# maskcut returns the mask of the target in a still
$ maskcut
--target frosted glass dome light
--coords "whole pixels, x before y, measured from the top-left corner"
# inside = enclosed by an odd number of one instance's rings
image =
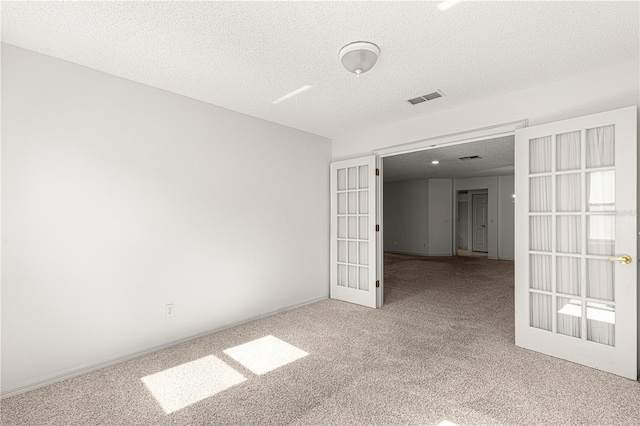
[[[368,42],[355,42],[347,45],[342,48],[339,53],[340,60],[345,68],[359,77],[359,75],[368,71],[375,65],[381,50],[375,44]]]

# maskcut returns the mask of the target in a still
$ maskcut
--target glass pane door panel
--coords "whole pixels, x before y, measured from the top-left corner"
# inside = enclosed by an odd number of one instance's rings
[[[352,239],[356,239],[358,234],[357,221],[357,217],[355,216],[349,216],[348,219],[348,238]]]
[[[348,244],[348,263],[353,264],[357,264],[358,257],[357,254],[357,243],[354,241],[349,241]]]
[[[539,328],[544,330],[551,331],[552,329],[552,301],[551,296],[537,293],[530,293],[530,323],[531,327]]]
[[[580,174],[569,174],[567,175],[558,175],[556,178],[557,185],[556,198],[557,211],[562,212],[580,212],[581,208],[581,183]]]
[[[361,268],[363,267],[359,268],[359,289],[362,290],[368,291],[369,289],[369,269],[367,268]]]
[[[362,265],[368,265],[368,243],[366,242],[359,242],[359,264]]]
[[[340,214],[346,214],[346,193],[338,193],[337,196],[337,213]]]
[[[551,176],[544,176],[540,177],[534,177],[530,179],[530,212],[551,212],[552,202],[551,203],[552,197]]]
[[[348,213],[351,214],[357,214],[358,212],[357,199],[357,192],[353,191],[354,192],[348,192]]]
[[[615,346],[615,306],[607,304],[592,302],[587,302],[587,340],[611,346]]]
[[[337,258],[338,262],[346,262],[346,241],[340,241],[340,239],[337,243]]]
[[[363,166],[359,166],[359,182],[358,187],[361,189],[367,189],[368,187],[368,167],[369,166],[365,165]]]
[[[347,221],[346,217],[342,216],[344,217],[338,217],[337,220],[337,237],[340,238],[346,238],[347,233],[346,232],[347,225]]]
[[[580,150],[581,140],[581,131],[576,131],[568,133],[556,135],[556,149],[557,171],[575,170],[581,168],[581,154]]]
[[[342,264],[338,264],[337,267],[337,285],[342,286],[346,286],[347,280],[346,275],[346,265]]]
[[[346,169],[342,168],[337,170],[337,190],[340,191],[346,190]]]
[[[600,299],[614,301],[614,269],[615,263],[610,261],[597,259],[587,259],[586,281],[587,283],[587,297]]]
[[[579,258],[559,256],[557,258],[557,266],[556,270],[557,276],[557,291],[561,293],[579,296],[581,295],[580,287],[580,271],[581,259]]]
[[[547,291],[551,291],[552,282],[551,275],[552,271],[551,256],[544,255],[530,254],[530,288]]]
[[[610,212],[615,211],[615,171],[611,170],[606,171],[586,172],[587,194],[587,211],[600,212]]]
[[[357,189],[358,178],[357,171],[357,167],[351,167],[349,168],[348,169],[347,177],[348,183],[348,188],[349,190],[353,190]]]
[[[615,215],[591,215],[587,217],[587,233],[588,237],[587,244],[587,254],[613,256],[615,252]]]
[[[530,173],[540,173],[551,172],[552,168],[552,154],[551,147],[552,139],[550,135],[546,137],[531,139],[530,142],[529,149],[530,153],[529,157],[530,161]]]
[[[552,234],[551,229],[552,218],[549,216],[530,216],[530,249],[536,251],[551,251],[551,238]]]
[[[358,268],[354,266],[348,266],[348,287],[352,288],[356,288],[358,287],[357,278],[357,270]]]
[[[362,214],[367,214],[368,212],[368,192],[366,191],[360,191],[359,194],[359,213]]]
[[[556,220],[557,222],[557,230],[556,235],[557,243],[557,251],[560,253],[581,253],[581,220],[580,216],[557,216]]]
[[[608,126],[600,127],[586,130],[586,167],[589,168],[606,167],[615,165],[614,149],[615,135],[615,129],[613,124]]]
[[[368,238],[368,217],[360,217],[359,220],[359,239],[363,240],[367,240]]]
[[[581,332],[582,304],[581,300],[561,297],[557,297],[557,306],[558,310],[557,315],[557,331],[558,333],[578,338],[581,338]]]

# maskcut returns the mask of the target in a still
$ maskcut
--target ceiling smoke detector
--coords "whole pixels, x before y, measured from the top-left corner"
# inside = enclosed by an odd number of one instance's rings
[[[375,44],[368,42],[353,42],[343,47],[339,53],[340,60],[345,68],[357,76],[370,70],[375,64],[380,54],[380,49]]]

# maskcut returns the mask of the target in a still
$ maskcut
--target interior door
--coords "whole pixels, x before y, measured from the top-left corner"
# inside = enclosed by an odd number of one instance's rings
[[[473,233],[472,250],[479,252],[488,252],[487,243],[487,194],[473,194],[472,197],[473,225]]]
[[[633,379],[637,379],[637,191],[637,143],[636,106],[543,125],[516,130],[515,160],[516,210],[515,220],[516,238],[515,289],[516,345]]]
[[[376,307],[376,223],[375,219],[376,205],[376,175],[375,156],[361,158],[331,163],[331,258],[330,297],[341,300],[374,308]]]

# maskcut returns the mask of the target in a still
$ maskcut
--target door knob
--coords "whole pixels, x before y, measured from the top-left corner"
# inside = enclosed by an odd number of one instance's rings
[[[607,258],[608,262],[609,261],[617,262],[625,264],[629,264],[632,262],[632,258],[628,255],[625,254],[615,258]]]

